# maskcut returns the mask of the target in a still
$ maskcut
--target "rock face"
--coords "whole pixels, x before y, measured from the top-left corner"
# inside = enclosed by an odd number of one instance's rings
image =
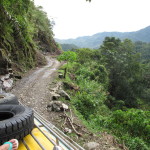
[[[47,106],[47,110],[49,111],[53,111],[60,112],[66,110],[70,109],[69,108],[68,106],[60,101],[51,101]]]
[[[88,150],[93,150],[99,147],[99,143],[94,142],[91,142],[84,144],[85,149]]]
[[[9,58],[7,58],[4,56],[3,55],[4,51],[1,49],[0,50],[0,75],[3,75],[8,74],[8,69],[11,65],[8,59]]]

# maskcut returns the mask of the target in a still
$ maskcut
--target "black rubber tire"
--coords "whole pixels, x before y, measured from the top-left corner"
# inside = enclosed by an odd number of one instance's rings
[[[34,126],[34,117],[33,110],[31,108],[22,106],[20,105],[0,105],[0,144],[1,144],[9,140],[14,138],[20,140],[24,138],[24,137],[30,133]]]
[[[17,104],[19,104],[18,99],[14,94],[8,93],[0,93],[0,105],[11,104],[19,105]]]

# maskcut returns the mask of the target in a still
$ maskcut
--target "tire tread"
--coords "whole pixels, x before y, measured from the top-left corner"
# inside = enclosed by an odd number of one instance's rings
[[[2,125],[0,121],[0,143],[1,144],[13,138],[15,138],[19,140],[20,140],[30,133],[32,130],[34,126],[34,119],[33,110],[28,108],[27,108],[25,113],[21,114],[23,115],[18,116],[12,121],[10,121],[4,124],[3,123]]]

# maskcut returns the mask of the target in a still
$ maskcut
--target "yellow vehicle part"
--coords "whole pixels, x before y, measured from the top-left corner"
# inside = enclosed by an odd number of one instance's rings
[[[44,149],[48,150],[52,150],[54,146],[45,136],[38,128],[34,128],[32,131],[32,134],[37,140],[44,148]],[[37,143],[31,135],[28,135],[23,139],[26,144],[29,148],[31,150],[42,150],[38,143]],[[20,141],[19,143],[19,147],[18,150],[27,150],[23,142]],[[43,129],[42,130],[47,136],[53,140],[54,140],[52,136],[47,132]]]

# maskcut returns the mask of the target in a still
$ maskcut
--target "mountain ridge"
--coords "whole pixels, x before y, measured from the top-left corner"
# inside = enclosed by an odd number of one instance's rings
[[[114,36],[112,37],[120,38],[122,40],[127,38],[132,40],[134,42],[139,41],[146,42],[150,42],[150,26],[148,26],[144,28],[136,31],[130,32],[105,32],[107,31],[103,32],[97,33],[91,36],[81,36],[74,39],[64,39],[66,40],[60,39],[55,39],[56,41],[57,42],[61,44],[73,44],[79,47],[84,48],[82,47],[91,48],[98,48],[102,43],[105,38],[105,37],[109,36],[110,37]]]

